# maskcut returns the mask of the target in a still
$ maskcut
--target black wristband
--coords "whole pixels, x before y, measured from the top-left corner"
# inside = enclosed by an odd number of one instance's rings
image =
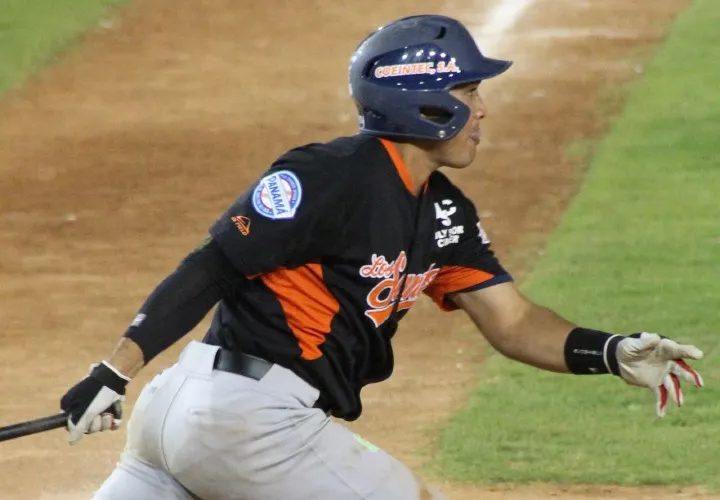
[[[620,375],[616,352],[617,344],[625,337],[600,331],[577,327],[571,331],[566,340],[564,348],[565,361],[569,371],[574,374],[607,374]]]

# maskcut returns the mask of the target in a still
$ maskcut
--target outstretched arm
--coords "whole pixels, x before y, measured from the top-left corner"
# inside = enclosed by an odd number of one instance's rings
[[[669,398],[681,407],[680,377],[699,388],[703,384],[701,376],[686,364],[683,358],[700,359],[704,354],[694,346],[680,344],[656,334],[641,333],[625,336],[580,327],[561,317],[551,310],[534,303],[524,296],[513,283],[509,282],[469,292],[452,294],[449,298],[468,314],[492,346],[508,358],[546,370],[561,373],[586,374],[614,374],[624,379],[627,383],[651,389],[655,393],[657,415],[663,416]]]

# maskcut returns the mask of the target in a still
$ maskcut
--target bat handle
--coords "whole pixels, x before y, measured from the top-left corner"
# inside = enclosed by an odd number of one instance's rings
[[[49,416],[12,425],[4,427],[0,427],[0,441],[5,441],[29,435],[66,427],[68,415],[67,413],[60,413],[58,414]]]

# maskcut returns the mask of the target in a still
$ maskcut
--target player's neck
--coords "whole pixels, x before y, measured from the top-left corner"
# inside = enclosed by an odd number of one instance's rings
[[[423,186],[430,175],[441,166],[431,155],[428,151],[411,143],[394,143],[410,174],[415,195],[419,195],[423,188]]]

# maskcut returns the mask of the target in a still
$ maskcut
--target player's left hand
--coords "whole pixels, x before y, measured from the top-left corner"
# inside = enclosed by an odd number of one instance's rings
[[[90,367],[90,373],[82,380],[69,389],[61,399],[60,404],[62,410],[68,414],[67,427],[69,434],[69,442],[74,445],[86,434],[118,429],[122,422],[122,404],[124,400],[125,388],[130,379],[121,373],[107,362],[95,363]]]
[[[685,359],[700,360],[703,356],[703,352],[695,346],[679,344],[671,339],[664,338],[654,333],[641,333],[624,338],[617,345],[616,353],[620,375],[628,384],[649,388],[654,392],[656,400],[656,413],[659,418],[664,417],[669,398],[679,407],[683,405],[683,396],[680,385],[680,378],[698,388],[703,387],[703,379],[697,372],[686,363]]]

